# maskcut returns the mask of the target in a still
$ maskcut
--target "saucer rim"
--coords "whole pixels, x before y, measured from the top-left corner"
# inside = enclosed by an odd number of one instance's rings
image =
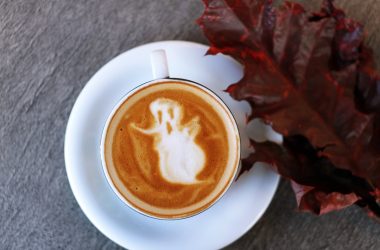
[[[168,46],[173,45],[189,45],[204,49],[209,47],[206,45],[190,41],[172,40],[168,40],[166,41],[161,41],[148,43],[137,46],[121,53],[116,56],[100,67],[86,83],[78,95],[70,112],[65,131],[64,144],[64,152],[65,168],[68,178],[70,187],[77,203],[87,218],[97,230],[116,244],[124,248],[127,247],[109,233],[104,231],[99,225],[96,219],[96,214],[90,214],[90,212],[84,204],[85,201],[79,196],[79,191],[74,183],[74,172],[68,166],[72,164],[69,159],[70,157],[68,148],[69,135],[70,129],[75,122],[73,116],[74,110],[79,109],[78,106],[79,100],[83,98],[83,96],[88,95],[87,91],[93,87],[91,82],[93,82],[103,68],[107,67],[115,61],[129,53],[147,46],[158,45],[164,44]],[[241,235],[230,242],[221,247],[226,247],[232,244],[245,235],[260,219],[267,210],[273,199],[278,188],[280,180],[280,176],[274,172],[273,172],[275,180],[270,193],[270,197],[267,203],[261,210],[242,231],[237,234]]]

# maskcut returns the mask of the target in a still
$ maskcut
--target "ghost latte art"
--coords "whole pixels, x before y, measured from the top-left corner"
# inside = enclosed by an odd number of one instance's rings
[[[163,80],[158,82],[143,85],[131,92],[113,114],[109,120],[103,138],[103,161],[108,179],[118,195],[131,206],[143,213],[158,218],[181,218],[190,216],[200,212],[212,205],[226,190],[234,177],[238,167],[240,152],[240,144],[239,137],[235,122],[231,114],[224,104],[210,91],[199,85],[184,81],[176,80]]]

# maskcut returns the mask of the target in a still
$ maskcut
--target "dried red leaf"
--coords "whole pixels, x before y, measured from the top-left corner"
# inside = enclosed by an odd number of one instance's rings
[[[380,216],[380,209],[377,205],[376,198],[378,194],[373,194],[374,190],[365,179],[355,176],[349,171],[337,168],[325,157],[320,157],[319,154],[322,149],[315,149],[304,136],[298,135],[284,138],[283,146],[270,142],[257,143],[251,140],[256,152],[244,160],[245,167],[251,166],[256,162],[266,162],[274,166],[278,172],[284,177],[291,180],[293,189],[296,195],[298,206],[300,210],[306,210],[311,211],[317,214],[323,214],[337,209],[341,209],[355,203],[360,202],[361,206],[369,208],[375,215]]]
[[[351,205],[355,203],[360,199],[355,193],[343,194],[336,192],[326,193],[318,190],[312,187],[300,185],[292,181],[292,187],[296,195],[299,210],[304,211],[312,211],[316,214],[321,215],[335,210],[344,208]]]
[[[310,14],[300,4],[287,2],[278,8],[274,8],[271,0],[205,0],[205,11],[198,21],[211,45],[209,54],[223,53],[231,56],[244,65],[244,77],[237,83],[230,86],[227,90],[235,100],[246,100],[252,107],[252,113],[248,119],[260,118],[284,136],[284,146],[279,146],[273,143],[259,144],[253,142],[256,152],[244,161],[243,170],[248,170],[255,161],[265,161],[273,164],[280,174],[294,181],[296,185],[299,207],[319,214],[342,208],[354,203],[366,206],[379,216],[380,209],[376,202],[377,194],[374,187],[380,188],[380,80],[374,68],[372,53],[363,44],[364,34],[362,25],[346,17],[343,11],[335,8],[331,1],[325,0],[319,13]]]

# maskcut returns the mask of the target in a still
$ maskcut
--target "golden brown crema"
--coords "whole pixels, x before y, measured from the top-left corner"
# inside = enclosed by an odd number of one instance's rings
[[[161,218],[178,218],[185,217],[198,213],[213,204],[227,188],[232,180],[238,167],[240,149],[238,132],[233,117],[223,103],[210,92],[196,84],[178,81],[164,81],[143,86],[132,92],[116,111],[109,122],[104,141],[104,159],[108,175],[118,192],[128,203],[142,212],[151,216]]]

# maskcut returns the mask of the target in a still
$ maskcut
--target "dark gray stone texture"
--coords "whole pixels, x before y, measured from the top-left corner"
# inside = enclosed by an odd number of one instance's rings
[[[71,192],[65,170],[63,151],[65,127],[74,101],[90,77],[103,65],[118,54],[135,46],[154,41],[179,39],[207,43],[194,21],[202,11],[201,0],[25,0],[0,0],[0,7],[0,249],[121,249],[102,235],[88,220],[80,209]],[[269,209],[255,227],[226,249],[380,249],[380,224],[367,217],[363,211],[354,207],[320,217],[296,212],[295,199],[287,182],[282,182]],[[336,2],[353,16],[365,24],[368,31],[368,43],[373,47],[378,58],[380,54],[380,0],[341,0]],[[312,9],[320,0],[303,0]]]

